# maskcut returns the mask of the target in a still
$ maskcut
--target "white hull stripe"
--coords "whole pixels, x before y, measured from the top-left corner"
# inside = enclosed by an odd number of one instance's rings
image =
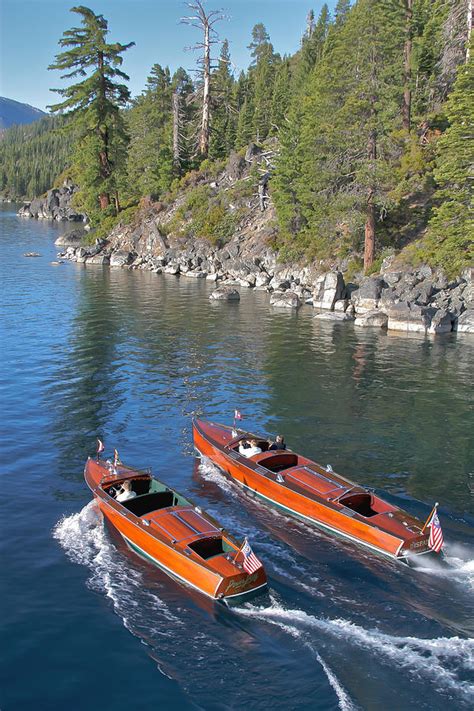
[[[211,595],[195,585],[188,580],[158,561],[152,556],[144,551],[135,543],[130,540],[121,532],[119,533],[132,550],[153,563],[158,567],[168,573],[172,577],[177,578],[187,585],[198,591],[213,600],[219,600],[215,596]],[[226,595],[222,600],[246,595],[255,591],[265,586],[265,584],[247,591],[231,595]],[[223,578],[221,578],[215,589],[216,591],[222,582]]]

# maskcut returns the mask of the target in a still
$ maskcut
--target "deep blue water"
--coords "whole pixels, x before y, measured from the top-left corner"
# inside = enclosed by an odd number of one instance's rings
[[[308,306],[296,314],[271,310],[266,294],[243,291],[239,305],[209,302],[210,285],[197,280],[71,264],[51,265],[56,253],[53,242],[64,227],[16,218],[13,205],[3,205],[1,215],[1,474],[2,478],[0,555],[2,593],[0,706],[3,711],[30,709],[242,709],[469,709],[474,701],[474,501],[467,486],[474,471],[473,424],[474,339],[469,336],[409,337],[318,322]],[[381,492],[422,519],[437,499],[447,546],[448,569],[413,570],[379,558],[253,502],[211,466],[200,465],[193,452],[190,419],[195,412],[229,423],[235,406],[244,412],[247,428],[270,433],[283,432],[292,447]],[[232,611],[216,606],[135,557],[100,520],[83,480],[83,464],[99,436],[128,463],[152,467],[157,475],[198,502],[239,537],[247,534],[270,575],[269,597]],[[42,253],[38,258],[22,257],[28,250]]]

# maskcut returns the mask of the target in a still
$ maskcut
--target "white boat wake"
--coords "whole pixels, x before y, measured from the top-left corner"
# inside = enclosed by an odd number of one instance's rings
[[[450,693],[466,703],[474,702],[474,684],[464,679],[474,671],[474,640],[457,637],[446,637],[431,639],[423,639],[409,636],[399,637],[382,632],[377,629],[366,629],[345,619],[318,618],[298,609],[286,609],[274,598],[271,606],[265,609],[250,606],[239,608],[238,612],[243,615],[263,619],[278,626],[294,636],[300,638],[305,645],[311,644],[308,633],[317,631],[364,650],[384,663],[392,665],[415,678],[430,678],[440,693]],[[314,655],[319,654],[313,649]]]
[[[161,618],[178,625],[182,622],[174,615],[160,598],[144,586],[141,573],[128,564],[109,541],[104,529],[102,517],[94,501],[90,501],[80,512],[62,518],[53,529],[53,537],[58,541],[72,561],[90,568],[90,576],[86,584],[92,589],[104,593],[112,602],[115,611],[121,618],[125,627],[134,634],[139,637],[137,627],[141,626],[142,616],[137,614],[139,606],[144,604]],[[155,630],[159,633],[159,627]]]
[[[448,565],[443,565],[434,561],[423,559],[413,567],[418,571],[434,575],[443,578],[449,579],[474,591],[474,559],[470,558],[472,555],[472,548],[458,543],[453,544],[447,543],[444,549],[444,562]]]

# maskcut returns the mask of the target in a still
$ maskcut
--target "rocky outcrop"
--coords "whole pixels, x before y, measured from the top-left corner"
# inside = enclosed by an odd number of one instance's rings
[[[85,222],[87,217],[83,214],[78,212],[72,206],[72,198],[74,194],[78,190],[77,186],[66,184],[59,188],[54,188],[48,191],[44,197],[39,197],[26,204],[19,210],[18,215],[22,217],[63,221]]]
[[[59,236],[56,240],[54,244],[59,247],[77,247],[81,246],[85,239],[89,237],[89,232],[82,227],[80,227],[75,229],[71,229]]]

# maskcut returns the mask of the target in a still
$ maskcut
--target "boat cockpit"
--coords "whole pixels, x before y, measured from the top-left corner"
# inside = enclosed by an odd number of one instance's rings
[[[187,500],[160,482],[150,477],[142,477],[138,478],[129,478],[119,481],[115,481],[110,487],[104,487],[104,490],[115,499],[121,484],[125,481],[131,482],[131,490],[137,495],[132,498],[121,502],[121,505],[138,517],[140,517],[158,510],[170,507],[183,505],[184,506],[190,504]]]

